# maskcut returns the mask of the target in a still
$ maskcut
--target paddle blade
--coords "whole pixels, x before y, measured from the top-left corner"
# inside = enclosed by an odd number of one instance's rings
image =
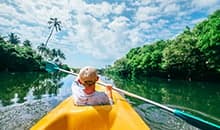
[[[47,62],[45,68],[46,71],[51,73],[52,72],[56,72],[60,69],[59,68],[56,64],[51,62]]]
[[[190,124],[197,127],[198,128],[202,129],[203,130],[220,130],[220,126],[219,126],[215,124],[204,120],[200,118],[194,116],[187,113],[183,113],[185,112],[179,110],[175,110],[174,113],[175,115],[181,118]]]

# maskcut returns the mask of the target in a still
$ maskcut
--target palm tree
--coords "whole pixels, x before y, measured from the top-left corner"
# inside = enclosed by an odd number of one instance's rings
[[[61,59],[64,59],[65,61],[66,58],[63,52],[59,49],[55,49],[49,50],[49,48],[47,53],[45,54],[48,54],[44,56],[47,56],[47,60],[48,59],[55,62],[55,63],[60,64],[61,64]]]
[[[51,51],[51,55],[54,57],[57,57],[58,55],[57,50],[56,49],[52,49]]]
[[[37,49],[40,55],[42,56],[42,53],[43,55],[46,51],[46,47],[44,43],[41,43],[38,47],[37,45]]]
[[[57,64],[61,64],[61,59],[65,60],[66,58],[63,52],[59,49],[55,50],[57,49],[53,49],[50,51],[52,60],[56,62]]]
[[[8,42],[11,42],[9,43],[15,44],[15,45],[20,43],[20,39],[16,34],[12,33],[11,32],[8,36],[9,38]]]
[[[57,54],[60,58],[65,60],[66,58],[64,53],[59,49],[57,50]]]
[[[0,42],[4,42],[4,37],[0,35]]]
[[[24,46],[27,47],[31,47],[31,42],[29,40],[25,40],[23,43]]]
[[[50,33],[45,43],[45,47],[47,47],[48,42],[51,37],[55,27],[56,32],[61,31],[61,21],[57,21],[59,20],[56,18],[50,18],[50,20],[48,21],[50,32]]]

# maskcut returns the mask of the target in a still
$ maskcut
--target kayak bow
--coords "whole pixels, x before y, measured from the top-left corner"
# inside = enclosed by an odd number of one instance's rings
[[[118,92],[114,91],[113,92],[113,96],[114,104],[112,105],[89,106],[78,106],[74,105],[74,101],[72,97],[70,97],[65,100],[54,109],[45,116],[30,129],[33,130],[148,130],[150,129],[148,125],[144,122],[138,114],[131,106]],[[98,91],[104,91],[104,87],[97,85],[97,87],[96,87]]]

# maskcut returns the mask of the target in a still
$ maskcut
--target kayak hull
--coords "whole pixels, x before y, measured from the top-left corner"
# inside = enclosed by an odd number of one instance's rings
[[[112,105],[89,106],[78,106],[74,105],[74,101],[72,97],[69,97],[60,104],[54,109],[46,115],[30,129],[33,130],[147,130],[151,129],[149,127],[141,118],[126,100],[118,93],[114,91],[113,92],[113,96],[114,104]],[[101,86],[97,86],[97,91],[102,91],[104,88]]]

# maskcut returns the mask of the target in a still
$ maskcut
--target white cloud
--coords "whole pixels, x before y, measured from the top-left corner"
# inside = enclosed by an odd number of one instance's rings
[[[160,19],[159,20],[154,22],[153,25],[153,27],[159,29],[163,29],[164,26],[168,23],[170,22],[168,20]]]
[[[207,7],[211,7],[217,4],[218,2],[218,0],[192,0],[192,5],[195,7],[203,8]]]
[[[180,9],[178,5],[174,3],[173,4],[169,4],[169,5],[165,7],[164,12],[165,13],[171,14],[169,13],[174,14],[172,13],[176,14],[178,12],[179,12]]]
[[[113,55],[116,53],[111,53],[107,47],[111,48],[109,49],[113,49],[111,46],[115,44],[114,37],[113,38],[114,34],[111,31],[106,28],[102,27],[105,26],[102,22],[99,21],[90,15],[80,14],[76,16],[77,22],[78,24],[74,27],[76,31],[75,35],[73,38],[75,41],[76,46],[78,50],[88,54],[90,54],[96,57],[103,59],[108,58],[109,55]],[[105,53],[107,55],[102,55]]]
[[[141,24],[140,22],[139,28],[145,30],[149,29],[153,26],[152,25],[146,22],[142,22]]]
[[[94,60],[93,65],[96,65],[96,61],[101,66],[112,63],[116,59],[122,56],[132,48],[161,39],[165,39],[173,37],[188,25],[193,26],[198,21],[206,17],[205,15],[212,9],[220,6],[220,2],[216,0],[209,0],[207,3],[206,0],[195,0],[191,1],[185,0],[128,0],[120,3],[120,2],[113,3],[107,2],[91,3],[89,4],[81,0],[68,0],[60,1],[38,0],[39,1],[31,0],[14,0],[13,3],[6,1],[0,3],[0,35],[6,35],[11,32],[15,32],[21,36],[22,40],[28,39],[33,42],[35,46],[45,41],[49,33],[47,22],[50,17],[56,17],[62,21],[62,31],[53,35],[49,42],[48,46],[61,49],[66,54],[68,63],[73,64],[85,64]],[[203,13],[203,16],[195,18],[192,14],[196,12]],[[200,8],[206,8],[208,11],[206,12]],[[82,60],[87,57],[88,62]]]
[[[105,17],[111,13],[112,11],[112,5],[106,2],[102,2],[101,4],[93,4],[87,5],[87,9],[86,12],[90,13],[95,16],[98,17],[103,17],[104,16]]]
[[[139,7],[136,13],[136,20],[141,21],[153,20],[157,18],[157,16],[159,16],[160,9],[156,7],[149,7],[145,6],[147,7]]]
[[[124,11],[126,7],[125,3],[121,3],[123,4],[117,4],[113,5],[113,11],[114,13],[119,15],[120,14]]]
[[[118,32],[120,32],[126,29],[127,29],[129,20],[128,18],[122,16],[118,16],[120,17],[117,17],[110,23],[108,27],[112,30],[116,32],[120,31]]]
[[[33,43],[34,42],[40,43],[45,41],[46,37],[48,34],[49,30],[47,27],[47,21],[56,14],[56,17],[65,21],[68,15],[68,13],[63,8],[62,12],[58,6],[52,6],[55,5],[59,5],[59,3],[48,3],[48,1],[41,1],[43,0],[35,1],[20,1],[18,0],[13,2],[16,4],[16,7],[9,5],[11,4],[7,5],[4,3],[0,4],[1,10],[0,8],[0,13],[5,15],[3,16],[10,18],[11,20],[6,23],[1,24],[1,25],[6,24],[11,27],[7,30],[5,30],[2,32],[10,31],[6,33],[12,32],[16,32],[15,33],[21,34],[21,38],[23,38],[22,40],[26,39],[30,39]]]
[[[151,0],[137,0],[133,2],[132,1],[132,5],[139,6],[146,6],[152,3],[153,2],[155,1]]]

